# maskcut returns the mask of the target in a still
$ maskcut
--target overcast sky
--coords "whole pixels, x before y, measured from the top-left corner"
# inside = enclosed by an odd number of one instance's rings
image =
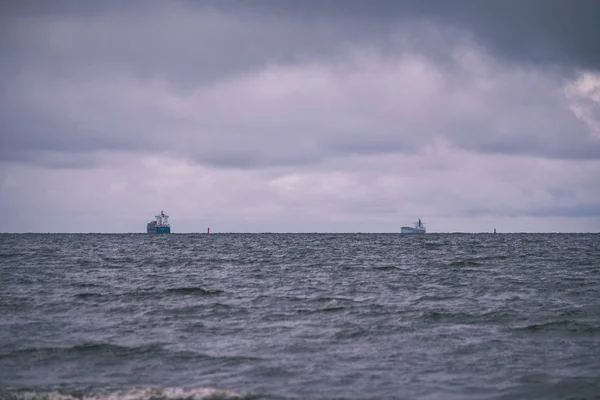
[[[600,2],[595,0],[410,1],[390,0],[90,1],[32,1],[0,2],[0,232],[145,232],[145,226],[162,208],[171,216],[172,232],[177,232],[254,232],[397,232],[420,217],[431,232],[600,232]]]

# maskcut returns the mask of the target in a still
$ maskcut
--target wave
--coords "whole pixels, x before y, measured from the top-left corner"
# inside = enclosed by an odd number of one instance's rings
[[[295,310],[295,313],[300,314],[308,314],[329,313],[333,313],[345,310],[347,309],[347,307],[341,306],[332,306],[328,307],[312,309],[303,308]]]
[[[80,355],[92,353],[112,353],[122,355],[127,355],[140,354],[157,351],[161,351],[163,347],[157,344],[153,344],[131,347],[117,345],[106,343],[85,343],[67,347],[39,347],[14,350],[7,355],[19,355],[38,354],[36,355],[50,354],[54,355],[61,354],[69,354]]]
[[[351,328],[347,328],[335,333],[334,337],[339,340],[352,339],[356,339],[364,336],[368,334],[368,333],[364,328],[360,327],[355,327]]]
[[[129,359],[140,356],[144,359],[147,357],[155,357],[165,360],[190,361],[209,360],[216,362],[235,363],[247,361],[259,361],[262,359],[257,357],[230,355],[212,355],[183,348],[180,346],[167,346],[156,343],[131,347],[107,343],[85,343],[76,345],[69,347],[33,347],[9,351],[5,353],[0,352],[0,359],[4,358],[9,359],[9,358],[18,359],[23,358],[30,359],[34,356],[38,361],[45,357],[53,362],[60,362],[62,356],[75,358],[105,356],[121,359]]]
[[[0,392],[0,400],[231,400],[238,400],[255,399],[260,398],[256,395],[240,393],[224,389],[208,388],[182,389],[184,388],[136,388],[125,390],[83,393],[78,392],[38,391],[22,391]]]
[[[100,298],[104,296],[103,294],[99,293],[90,292],[86,292],[84,293],[79,293],[74,295],[75,298],[85,299],[92,298]]]
[[[562,320],[560,321],[553,321],[544,323],[534,324],[518,327],[517,330],[532,333],[561,331],[573,333],[594,334],[600,332],[600,327],[588,324],[588,323],[571,320]]]
[[[394,265],[385,265],[381,266],[375,266],[374,269],[379,270],[393,270],[398,269],[398,267]]]
[[[207,289],[199,286],[197,287],[184,287],[170,288],[165,291],[169,293],[188,295],[214,295],[222,293],[222,290],[216,289]]]
[[[7,258],[15,258],[29,255],[27,254],[29,253],[16,251],[17,252],[0,252],[0,259]]]
[[[448,264],[450,266],[480,266],[484,265],[480,262],[476,261],[473,259],[466,259],[462,260],[459,260],[453,261]]]
[[[411,300],[412,303],[417,304],[423,302],[442,302],[450,300],[460,299],[460,297],[458,296],[442,295],[432,295],[426,294],[428,295],[422,295],[418,297]]]

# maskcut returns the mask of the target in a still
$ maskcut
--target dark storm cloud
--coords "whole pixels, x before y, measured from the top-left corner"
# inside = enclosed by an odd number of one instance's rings
[[[593,0],[564,1],[560,0],[518,0],[494,1],[464,0],[449,1],[441,0],[280,0],[276,1],[264,0],[175,1],[171,2],[138,1],[122,2],[113,1],[93,2],[32,0],[23,2],[3,3],[4,20],[22,17],[78,17],[90,19],[99,15],[142,14],[150,10],[161,10],[178,5],[186,9],[206,12],[219,11],[236,18],[258,22],[253,27],[278,28],[271,31],[250,30],[222,32],[215,30],[215,37],[203,37],[192,24],[170,25],[167,17],[156,20],[152,26],[141,24],[124,28],[117,23],[106,27],[105,37],[95,38],[81,58],[94,63],[111,51],[113,57],[123,56],[126,51],[148,67],[147,73],[152,73],[152,69],[166,64],[174,73],[189,76],[201,61],[203,74],[234,73],[249,66],[260,66],[267,60],[290,63],[300,55],[324,57],[342,42],[370,43],[397,48],[398,44],[389,42],[390,32],[404,28],[419,29],[410,25],[416,20],[460,29],[501,57],[520,62],[551,63],[572,67],[600,69],[600,53],[597,49],[597,39],[600,35],[600,2]],[[195,50],[187,46],[187,54],[180,53],[180,42],[189,44],[188,40],[196,42]],[[106,48],[106,42],[115,40],[114,33],[120,35],[123,43],[111,43],[111,48]],[[153,45],[161,50],[160,55],[148,53],[147,45]],[[201,57],[207,46],[211,47],[211,57]],[[235,52],[218,51],[229,47],[237,48]],[[137,44],[137,50],[130,46],[132,40]],[[173,36],[174,27],[181,31]],[[436,48],[434,52],[439,53],[444,49]]]
[[[263,15],[280,18],[300,21],[308,26],[315,21],[324,20],[335,23],[349,23],[347,34],[354,32],[357,36],[386,32],[402,23],[417,18],[437,23],[453,25],[471,32],[486,44],[507,56],[524,60],[547,61],[558,61],[589,68],[600,68],[600,54],[597,50],[597,39],[600,35],[600,2],[593,0],[515,0],[493,1],[467,0],[302,0],[229,0],[207,1],[180,0],[176,2],[184,6],[197,9],[241,13],[260,19]],[[99,13],[119,11],[142,12],[165,3],[150,1],[117,1],[85,2],[70,0],[45,1],[41,0],[3,2],[1,9],[5,19],[17,16],[56,15],[91,16]]]
[[[76,2],[63,0],[57,2],[33,1],[7,6],[1,51],[8,56],[4,67],[17,72],[22,64],[33,60],[48,73],[61,77],[130,68],[139,76],[147,78],[165,78],[180,90],[241,74],[259,70],[269,63],[293,63],[304,57],[314,58],[330,56],[336,45],[351,38],[342,26],[329,27],[327,21],[297,21],[293,19],[280,20],[254,13],[248,13],[231,10],[226,14],[219,14],[218,2],[162,2],[158,1],[106,2]]]
[[[449,1],[443,0],[347,0],[343,1],[329,0],[307,0],[303,1],[287,0],[276,1],[264,0],[223,0],[217,4],[223,9],[242,9],[247,12],[268,13],[282,17],[302,20],[323,19],[345,20],[352,23],[355,32],[378,34],[414,18],[458,27],[472,33],[474,37],[503,57],[519,61],[541,63],[547,62],[600,70],[600,54],[597,41],[600,36],[600,2],[593,0],[566,1],[562,0],[510,0],[496,1],[462,0]]]
[[[523,88],[527,78],[495,82],[492,93],[478,92],[470,69],[463,70],[452,57],[456,48],[472,39],[486,48],[493,60],[597,69],[600,52],[595,51],[599,2],[525,1],[492,2],[480,1],[306,1],[284,0],[141,2],[80,2],[63,0],[3,3],[0,50],[4,56],[0,62],[0,123],[0,157],[5,160],[33,160],[35,151],[82,153],[100,149],[156,152],[168,150],[210,165],[242,168],[315,163],[330,155],[414,152],[438,136],[447,137],[456,146],[480,152],[539,155],[560,158],[599,158],[600,149],[584,124],[558,99],[552,97],[546,83]],[[438,89],[427,95],[416,109],[413,98],[396,98],[378,103],[378,99],[403,90],[419,79],[422,68],[433,69],[427,77]],[[354,70],[342,47],[375,49],[383,68],[375,68],[369,81],[359,82],[369,65],[360,65]],[[468,115],[469,104],[456,107],[457,93],[463,92],[488,108],[480,115]],[[425,58],[406,67],[407,77],[395,77],[397,59],[410,52],[422,54]],[[197,108],[183,117],[177,114],[180,105],[171,106],[168,101],[180,103],[204,90],[207,94],[193,105]],[[269,92],[261,98],[255,94],[265,87],[275,91],[288,81],[303,82],[285,89],[275,102]],[[322,78],[309,94],[302,93],[304,82],[322,73]],[[265,79],[272,64],[293,72],[275,71],[276,80]],[[418,97],[431,82],[405,89]],[[504,76],[506,71],[492,69],[482,74]],[[338,70],[336,64],[350,65],[350,71]],[[156,81],[165,83],[159,90],[151,90]],[[241,82],[251,76],[258,84]],[[380,112],[391,105],[399,109]],[[388,72],[388,81],[379,75]],[[383,82],[384,88],[371,91]],[[338,126],[346,118],[352,122]]]

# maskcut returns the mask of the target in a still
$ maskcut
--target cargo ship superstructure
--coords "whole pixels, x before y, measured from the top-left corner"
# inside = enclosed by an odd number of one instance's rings
[[[147,224],[147,233],[158,234],[167,234],[171,233],[169,221],[169,217],[170,216],[166,215],[162,209],[160,214],[155,216],[156,220],[152,221]]]
[[[415,222],[414,227],[405,226],[401,227],[401,233],[416,234],[424,234],[426,233],[426,229],[422,222],[420,218],[419,218],[417,222]]]

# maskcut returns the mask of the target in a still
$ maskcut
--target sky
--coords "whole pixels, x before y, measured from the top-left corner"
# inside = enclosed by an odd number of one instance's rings
[[[146,224],[162,209],[169,215],[173,232],[273,232],[395,232],[421,218],[430,232],[548,232],[600,232],[600,23],[600,2],[595,0],[415,1],[391,0],[197,0],[142,0],[97,2],[25,0],[0,4],[0,232],[145,232]]]

